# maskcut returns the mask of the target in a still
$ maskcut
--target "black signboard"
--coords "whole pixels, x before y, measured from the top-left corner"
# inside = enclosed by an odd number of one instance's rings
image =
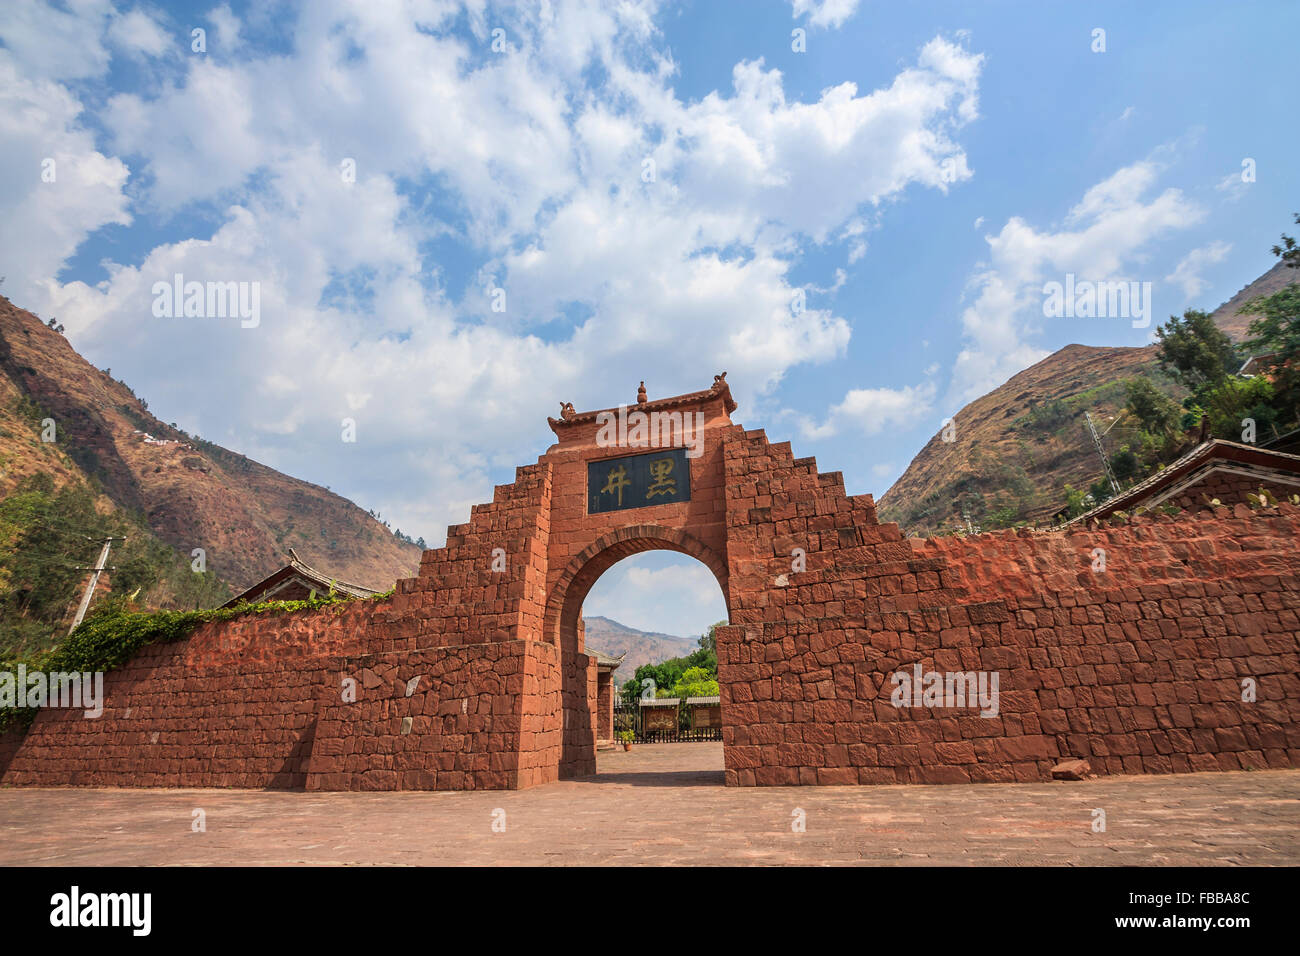
[[[690,500],[690,470],[685,448],[668,448],[644,454],[588,462],[588,514],[594,514]]]

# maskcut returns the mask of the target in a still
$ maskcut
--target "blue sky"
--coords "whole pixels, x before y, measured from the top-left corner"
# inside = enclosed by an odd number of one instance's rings
[[[1290,72],[1300,13],[1297,3],[887,3],[847,0],[722,3],[378,4],[14,2],[0,9],[0,272],[15,303],[64,323],[74,347],[133,387],[164,420],[341,493],[432,542],[552,442],[544,419],[562,399],[587,409],[631,400],[643,378],[652,397],[703,388],[725,368],[740,406],[735,418],[844,473],[849,493],[883,493],[948,414],[1063,344],[1142,345],[1150,333],[1125,318],[1044,319],[1042,283],[1065,276],[1150,282],[1154,324],[1190,305],[1213,308],[1271,265],[1268,249],[1300,203]],[[596,587],[587,608],[644,628],[687,633],[721,617],[720,596],[701,565],[650,554],[616,566]],[[260,324],[153,316],[152,285],[179,272],[199,281],[259,282]],[[341,441],[341,418],[356,420],[357,441]],[[505,292],[505,312],[491,311],[493,289]]]

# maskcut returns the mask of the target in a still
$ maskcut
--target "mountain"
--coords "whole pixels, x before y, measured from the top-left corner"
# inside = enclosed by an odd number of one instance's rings
[[[698,648],[698,638],[682,637],[664,633],[640,631],[605,617],[584,617],[586,647],[608,656],[617,657],[626,653],[626,658],[615,674],[617,681],[621,683],[633,676],[637,668],[645,664],[656,664],[668,659],[687,655]]]
[[[10,494],[24,477],[43,471],[58,485],[85,481],[101,493],[95,506],[102,512],[116,510],[133,517],[188,561],[193,548],[205,549],[207,568],[236,590],[248,586],[286,563],[286,550],[293,546],[305,561],[346,581],[384,591],[417,568],[421,549],[398,539],[379,521],[343,497],[311,483],[295,479],[220,446],[189,435],[158,420],[128,386],[87,363],[60,333],[0,296],[0,497]],[[42,421],[54,421],[56,441],[41,441]]]
[[[1146,376],[1179,401],[1185,394],[1157,368],[1157,347],[1109,348],[1069,345],[1016,375],[1000,387],[963,407],[954,418],[956,441],[943,442],[942,433],[931,438],[877,504],[880,519],[898,523],[907,534],[924,535],[963,526],[962,509],[985,530],[1021,521],[1046,523],[1064,503],[1064,484],[1085,489],[1103,477],[1100,461],[1082,414],[1088,410],[1102,432],[1126,402],[1125,379]],[[1237,313],[1247,300],[1276,292],[1294,279],[1294,272],[1280,262],[1213,312],[1214,321],[1236,342],[1245,339],[1252,316]],[[1125,439],[1127,426],[1120,423],[1106,440],[1107,451],[1112,451]]]
[[[1288,267],[1284,261],[1279,260],[1272,268],[1241,290],[1212,313],[1215,323],[1235,341],[1239,342],[1247,338],[1249,324],[1256,317],[1250,313],[1244,313],[1239,311],[1249,299],[1273,294],[1296,280],[1296,270]]]

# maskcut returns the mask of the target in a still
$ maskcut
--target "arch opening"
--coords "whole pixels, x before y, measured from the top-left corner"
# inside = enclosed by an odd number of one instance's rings
[[[612,737],[615,690],[611,672],[600,674],[595,657],[587,651],[583,622],[583,608],[597,582],[620,562],[652,551],[667,551],[689,556],[705,566],[720,590],[726,619],[731,615],[726,561],[686,532],[652,526],[637,526],[608,534],[571,559],[549,597],[544,622],[544,637],[560,651],[562,682],[563,744],[559,771],[562,778],[588,776],[597,772],[597,740]],[[716,743],[717,782],[721,783],[721,743]],[[711,713],[710,719],[720,721],[720,703]],[[683,644],[684,652],[697,649]],[[630,673],[621,675],[625,681],[634,675]],[[716,662],[712,674],[716,681]],[[667,632],[666,626],[655,630]]]

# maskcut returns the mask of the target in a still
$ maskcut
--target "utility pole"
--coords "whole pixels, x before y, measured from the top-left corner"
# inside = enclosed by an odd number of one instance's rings
[[[1103,465],[1105,474],[1115,495],[1120,494],[1120,488],[1104,450],[1102,443],[1089,412],[1085,409],[1085,416],[1092,440]]]
[[[103,540],[103,546],[96,564],[93,568],[87,568],[77,565],[76,570],[89,570],[93,572],[83,596],[74,620],[68,633],[71,634],[83,620],[102,572],[109,569],[106,563],[109,555],[112,541],[117,540],[125,541],[125,538],[108,537]],[[91,537],[86,540],[96,540]]]

